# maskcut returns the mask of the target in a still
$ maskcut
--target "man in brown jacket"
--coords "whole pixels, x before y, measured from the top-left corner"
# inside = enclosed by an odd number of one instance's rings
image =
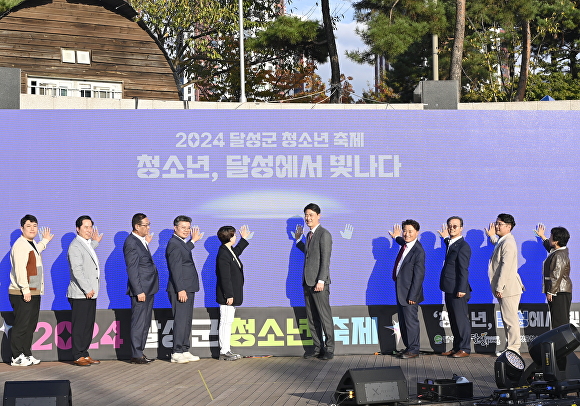
[[[38,359],[32,356],[31,350],[33,335],[38,321],[40,306],[40,297],[44,292],[44,281],[42,260],[40,255],[54,235],[50,233],[50,229],[45,227],[42,231],[42,239],[38,244],[34,240],[38,233],[38,222],[35,216],[28,214],[21,219],[21,228],[22,234],[13,245],[10,256],[12,266],[10,275],[9,298],[14,314],[14,321],[11,333],[12,366],[27,366],[40,363]]]

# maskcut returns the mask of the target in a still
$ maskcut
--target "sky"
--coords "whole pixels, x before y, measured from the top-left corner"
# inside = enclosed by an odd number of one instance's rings
[[[339,54],[340,70],[344,75],[353,77],[352,84],[356,95],[362,96],[362,91],[373,86],[374,67],[370,65],[361,65],[354,62],[346,57],[345,52],[365,48],[364,44],[360,38],[355,32],[357,24],[354,20],[354,12],[351,0],[330,0],[330,6],[332,15],[344,15],[344,17],[337,25],[337,31],[335,31],[337,46]],[[320,0],[292,0],[287,6],[287,13],[306,17],[310,19],[322,20]],[[328,84],[330,77],[330,65],[327,63],[319,66],[317,73],[320,75],[324,82]]]

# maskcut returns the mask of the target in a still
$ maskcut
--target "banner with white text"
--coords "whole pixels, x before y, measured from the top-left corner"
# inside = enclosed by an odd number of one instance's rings
[[[131,215],[141,211],[148,216],[154,236],[150,246],[159,271],[161,288],[155,299],[155,309],[170,308],[165,290],[168,278],[164,247],[173,233],[172,222],[177,215],[189,215],[205,234],[192,250],[202,284],[194,302],[197,308],[215,308],[215,258],[220,244],[215,233],[222,225],[248,226],[253,234],[241,258],[245,272],[244,308],[298,308],[305,305],[301,286],[304,255],[296,248],[293,232],[303,221],[303,207],[313,201],[322,207],[321,224],[333,234],[330,298],[333,307],[395,305],[394,285],[391,274],[398,247],[387,233],[394,225],[409,217],[421,223],[420,240],[426,250],[425,305],[442,305],[439,277],[446,249],[437,231],[450,215],[461,215],[465,221],[464,236],[471,247],[470,283],[473,289],[471,304],[494,304],[487,274],[487,264],[493,248],[483,231],[502,211],[513,214],[517,224],[513,231],[519,248],[519,270],[526,288],[521,303],[543,304],[541,265],[547,254],[533,231],[539,221],[548,227],[563,226],[569,228],[574,302],[580,285],[576,264],[580,264],[578,201],[580,145],[577,141],[580,115],[573,111],[305,111],[301,110],[73,111],[3,111],[2,115],[0,160],[2,164],[0,226],[0,311],[11,311],[8,296],[11,246],[20,235],[20,218],[28,212],[38,217],[40,227],[49,227],[56,236],[42,255],[45,271],[45,294],[42,300],[42,310],[70,310],[66,292],[69,281],[68,247],[75,234],[75,218],[88,213],[104,237],[96,251],[102,265],[98,309],[128,309],[131,303],[125,293],[127,278],[122,250],[123,242],[131,231]]]

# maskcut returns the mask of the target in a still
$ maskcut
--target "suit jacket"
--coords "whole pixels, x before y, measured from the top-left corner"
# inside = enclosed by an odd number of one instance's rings
[[[471,250],[469,245],[463,237],[456,241],[448,248],[445,259],[440,278],[440,288],[444,293],[457,294],[459,291],[465,293],[465,299],[469,301],[471,289],[468,278],[469,273],[468,269],[470,264]],[[449,242],[449,238],[445,238],[446,246]]]
[[[248,241],[241,237],[238,243],[232,250],[238,259],[237,262],[228,247],[224,244],[221,245],[218,251],[216,263],[216,273],[217,277],[216,294],[216,300],[220,305],[225,305],[228,298],[235,298],[232,305],[237,306],[242,305],[243,299],[243,286],[244,282],[243,265],[240,259],[240,256],[245,248],[249,245]]]
[[[402,261],[396,282],[397,296],[398,303],[402,306],[408,306],[408,300],[420,303],[424,300],[423,289],[423,282],[425,274],[425,253],[421,243],[417,240],[413,246]],[[406,243],[402,237],[397,237],[396,242],[403,247]]]
[[[296,245],[305,255],[303,282],[306,286],[314,287],[319,280],[324,281],[325,285],[329,285],[331,282],[329,271],[331,253],[332,249],[332,237],[329,231],[319,225],[314,233],[308,246],[301,240]]]
[[[496,235],[491,240],[495,247],[488,265],[488,275],[490,282],[490,286],[493,294],[497,291],[502,292],[502,297],[506,297],[520,295],[525,289],[518,272],[517,251],[517,245],[513,235],[509,232],[502,241],[498,243],[498,239]]]
[[[75,299],[85,299],[88,292],[94,290],[93,298],[96,299],[98,295],[100,271],[98,258],[93,257],[87,245],[77,236],[70,244],[68,250],[68,259],[70,267],[70,282],[67,291],[67,297]],[[95,241],[91,241],[91,245],[94,250],[100,244]]]
[[[148,295],[152,295],[158,292],[159,288],[159,283],[158,272],[153,260],[150,252],[145,247],[141,240],[131,232],[124,242],[123,250],[128,278],[127,290],[126,294],[132,296],[136,296],[142,293]]]
[[[186,243],[180,238],[175,235],[173,235],[168,242],[165,253],[166,258],[169,271],[169,278],[166,291],[177,293],[181,291],[191,292],[195,292],[199,291],[199,279],[198,275],[191,251],[194,247],[194,243],[191,240]]]

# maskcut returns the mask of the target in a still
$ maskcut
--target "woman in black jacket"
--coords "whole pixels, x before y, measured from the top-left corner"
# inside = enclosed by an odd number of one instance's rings
[[[219,341],[220,347],[220,360],[234,361],[242,357],[238,354],[232,353],[230,347],[231,329],[235,313],[235,306],[241,305],[243,301],[243,286],[244,282],[243,267],[239,257],[243,251],[249,244],[246,239],[250,234],[248,227],[244,225],[239,231],[241,238],[237,245],[234,247],[236,240],[236,229],[231,226],[224,226],[219,229],[217,233],[218,238],[222,243],[218,251],[216,263],[217,284],[216,289],[216,300],[220,305]]]

